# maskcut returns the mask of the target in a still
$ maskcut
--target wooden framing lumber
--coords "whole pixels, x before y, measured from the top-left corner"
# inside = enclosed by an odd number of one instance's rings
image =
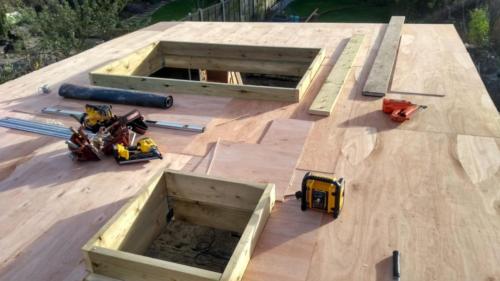
[[[90,81],[95,85],[99,86],[166,93],[174,93],[232,97],[248,99],[259,99],[298,102],[307,90],[319,69],[324,57],[324,50],[317,48],[297,48],[233,45],[181,42],[161,41],[149,45],[123,58],[98,68],[90,73]],[[153,77],[148,76],[165,67],[219,71],[278,75],[302,77],[296,88],[248,85],[242,83],[234,84]]]
[[[228,58],[244,60],[263,60],[267,61],[271,60],[276,61],[302,62],[308,64],[317,56],[318,50],[317,48],[304,48],[288,47],[266,46],[244,45],[218,44],[191,42],[161,41],[160,44],[163,55],[167,56],[169,55],[192,56],[219,58]]]
[[[275,193],[273,184],[268,184],[253,214],[251,219],[246,228],[226,268],[220,280],[223,281],[237,281],[241,280],[245,271],[246,267],[249,262],[258,240],[267,220],[266,218],[270,215],[272,209],[275,201]]]
[[[248,60],[243,63],[241,59],[227,58],[219,58],[195,56],[190,56],[170,55],[170,54],[163,57],[165,67],[187,68],[194,69],[204,69],[226,71],[231,71],[252,73],[297,76],[302,76],[308,69],[308,65],[303,62],[275,61],[257,60]]]
[[[176,218],[193,224],[206,226],[230,231],[242,234],[252,214],[252,211],[235,208],[223,207],[213,204],[202,203],[197,201],[179,200],[175,200],[175,208],[176,206],[175,214]]]
[[[190,173],[167,171],[165,179],[167,187],[168,196],[175,198],[187,199],[202,202],[216,204],[227,207],[237,208],[247,210],[254,210],[256,204],[262,195],[263,190],[266,188],[266,185],[243,182],[232,180],[227,180],[217,177],[205,175],[198,175],[194,176]]]
[[[93,273],[86,276],[83,281],[122,281],[114,278],[111,278],[97,274],[93,274]]]
[[[364,38],[363,34],[358,34],[352,36],[322,86],[310,107],[308,112],[311,114],[329,116],[332,111],[341,92],[345,81],[352,67],[354,61],[362,43]]]
[[[403,26],[405,18],[404,16],[392,16],[388,25],[384,36],[373,65],[368,76],[366,83],[362,91],[363,95],[380,97],[385,95],[388,90],[390,81],[397,55]]]
[[[148,200],[158,184],[164,181],[163,171],[152,178],[145,186],[141,193],[121,208],[120,212],[114,215],[89,241],[83,248],[84,253],[88,252],[92,246],[98,246],[110,249],[120,249],[126,238],[128,231],[136,221],[140,214],[136,210],[144,208]]]
[[[88,253],[93,265],[93,272],[104,276],[127,281],[178,281],[182,280],[197,281],[212,281],[219,280],[221,275],[220,273],[175,263],[147,257],[122,251],[118,251],[100,247],[95,247]]]
[[[162,280],[179,281],[240,280],[249,261],[257,240],[269,216],[275,200],[275,184],[256,184],[235,181],[203,175],[166,170],[151,179],[142,192],[121,209],[83,248],[86,264],[90,274],[86,279],[90,281],[120,280],[125,281],[158,281]],[[175,219],[182,220],[192,223],[238,232],[241,237],[224,271],[221,273],[148,257],[142,255],[161,230],[166,224],[165,218],[171,207],[174,211]]]
[[[168,93],[173,92],[181,94],[188,94],[210,96],[215,96],[232,97],[246,99],[258,99],[282,101],[293,102],[297,102],[299,98],[299,90],[294,88],[272,87],[249,85],[242,85],[228,84],[213,82],[206,82],[148,77],[134,76],[127,76],[100,74],[94,74],[92,82],[96,85],[115,88],[122,88],[126,89],[148,91],[162,93]]]
[[[145,74],[148,72],[152,73],[161,68],[162,66],[162,61],[158,59],[159,55],[158,42],[149,44],[149,45],[132,53],[119,60],[114,61],[99,68],[93,71],[96,73],[111,73],[119,75],[138,75]],[[150,65],[149,68],[144,65]],[[146,67],[148,69],[146,72]]]
[[[324,49],[321,49],[318,53],[318,54],[310,65],[306,72],[303,76],[301,80],[299,82],[296,88],[297,89],[298,89],[299,100],[305,95],[308,88],[314,79],[320,68],[325,57],[325,53]]]

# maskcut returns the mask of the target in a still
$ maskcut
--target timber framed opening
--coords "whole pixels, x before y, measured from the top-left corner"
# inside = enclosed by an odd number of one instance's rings
[[[239,98],[275,100],[297,102],[304,96],[309,86],[315,77],[325,56],[323,49],[314,48],[277,47],[199,43],[186,42],[160,41],[149,45],[126,56],[101,67],[90,73],[90,79],[93,84],[99,86],[168,93],[190,94],[233,97]],[[257,78],[265,77],[272,82],[273,79],[279,81],[273,83],[262,82]],[[279,83],[281,79],[289,83]],[[248,85],[244,80],[251,81]],[[249,75],[254,79],[248,79]]]
[[[86,280],[157,281],[189,281],[193,280],[216,281],[228,281],[241,279],[260,235],[274,205],[275,199],[275,184],[257,184],[170,170],[166,170],[151,178],[138,195],[132,199],[90,239],[83,248],[87,269],[90,273]],[[148,253],[159,236],[172,235],[163,230],[173,222],[181,222],[234,233],[237,238],[229,256],[221,269],[217,271],[193,264],[182,263],[172,260],[154,257]],[[169,245],[176,247],[177,239],[165,239]],[[182,256],[186,252],[177,252]]]

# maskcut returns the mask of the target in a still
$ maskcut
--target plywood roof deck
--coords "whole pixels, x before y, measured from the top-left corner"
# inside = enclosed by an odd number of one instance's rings
[[[63,81],[89,85],[87,72],[158,40],[169,40],[271,46],[324,47],[327,54],[317,78],[303,100],[297,104],[291,103],[183,95],[174,95],[176,105],[167,111],[145,108],[140,110],[150,118],[174,120],[207,125],[207,131],[203,134],[151,129],[151,135],[166,153],[164,160],[137,166],[120,167],[111,159],[95,163],[71,163],[64,142],[47,137],[0,128],[0,280],[81,280],[86,274],[80,247],[142,186],[141,179],[150,177],[162,168],[185,169],[194,161],[202,159],[218,139],[234,142],[258,143],[268,130],[270,122],[277,119],[296,119],[314,122],[297,167],[296,176],[305,170],[333,173],[347,179],[346,205],[339,219],[334,221],[327,215],[314,212],[301,213],[298,202],[293,199],[277,204],[265,228],[243,280],[294,280],[301,281],[336,280],[390,280],[392,250],[399,249],[402,254],[402,275],[405,280],[500,280],[500,128],[499,115],[453,25],[405,25],[389,97],[410,99],[415,103],[428,105],[428,109],[409,122],[397,125],[381,112],[381,99],[362,96],[361,91],[386,27],[382,24],[212,23],[161,23],[102,44],[90,50],[0,86],[0,116],[49,119],[74,126],[70,119],[39,115],[40,108],[57,105],[80,110],[82,102],[62,99],[57,96],[57,88]],[[329,117],[312,116],[307,113],[309,106],[351,35],[365,33],[365,39],[334,110]],[[38,87],[48,83],[55,91],[48,95],[37,95]],[[115,105],[117,113],[123,113],[131,107]],[[408,93],[445,94],[442,98]],[[297,188],[295,179],[290,189]]]

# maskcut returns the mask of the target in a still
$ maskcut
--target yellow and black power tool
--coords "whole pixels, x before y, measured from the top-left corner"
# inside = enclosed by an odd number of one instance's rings
[[[152,160],[157,159],[162,159],[162,155],[157,146],[155,142],[149,137],[146,137],[139,140],[136,146],[131,146],[127,147],[121,144],[114,145],[114,154],[116,161],[120,164],[127,164]]]
[[[308,172],[304,177],[302,183],[302,190],[295,193],[296,198],[301,200],[301,209],[304,211],[309,208],[322,210],[328,213],[332,213],[334,218],[338,217],[344,205],[345,189],[345,182],[343,178],[338,179],[312,173]]]
[[[97,105],[85,104],[85,112],[79,117],[74,116],[86,129],[92,131],[93,133],[97,133],[101,127],[108,127],[118,119],[112,112],[112,105]]]

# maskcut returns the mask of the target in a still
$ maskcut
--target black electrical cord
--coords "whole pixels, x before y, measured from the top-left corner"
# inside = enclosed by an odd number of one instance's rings
[[[214,242],[215,244],[216,237],[215,230],[210,228],[211,232],[211,238],[209,242],[205,241],[202,241],[198,242],[193,250],[198,252],[194,258],[194,260],[197,265],[204,266],[208,266],[209,264],[208,262],[204,261],[203,262],[203,258],[209,258],[220,259],[225,261],[229,261],[230,257],[230,255],[222,255],[213,251],[212,249]]]

